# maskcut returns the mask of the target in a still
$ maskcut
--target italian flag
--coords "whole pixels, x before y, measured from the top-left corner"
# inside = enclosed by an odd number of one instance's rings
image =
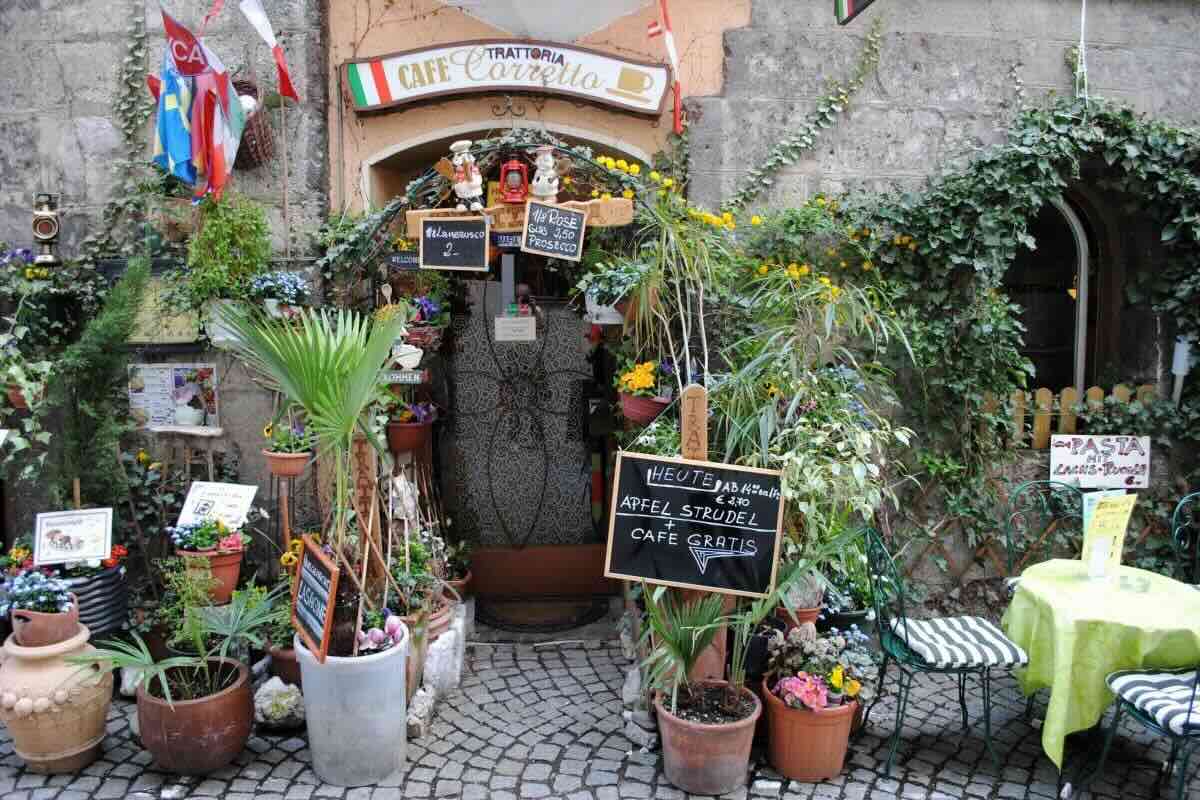
[[[839,25],[844,25],[848,23],[875,1],[873,0],[834,0],[836,18]]]
[[[382,58],[368,62],[347,64],[348,82],[357,108],[365,108],[393,103],[396,94],[402,92],[402,87],[389,85]]]

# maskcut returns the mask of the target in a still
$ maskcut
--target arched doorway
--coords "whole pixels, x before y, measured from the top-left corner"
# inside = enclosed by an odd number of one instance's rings
[[[1050,200],[1029,223],[1027,232],[1035,241],[1035,249],[1022,249],[1005,274],[1003,285],[1010,299],[1021,307],[1021,323],[1025,326],[1024,345],[1021,352],[1034,364],[1034,386],[1054,389],[1073,387],[1082,392],[1088,379],[1095,374],[1095,330],[1099,300],[1097,280],[1096,238],[1086,219],[1068,199],[1057,197]]]

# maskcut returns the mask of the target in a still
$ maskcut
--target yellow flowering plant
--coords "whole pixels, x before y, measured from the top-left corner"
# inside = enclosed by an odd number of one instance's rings
[[[614,383],[619,392],[644,397],[656,397],[662,394],[659,388],[659,379],[665,372],[657,361],[650,360],[641,362],[628,361],[617,373]]]
[[[855,627],[847,631],[832,630],[813,639],[802,634],[798,627],[786,633],[774,631],[768,643],[768,688],[790,706],[815,710],[841,705],[855,700],[864,705],[872,700],[876,692],[877,662],[869,643],[870,638]]]

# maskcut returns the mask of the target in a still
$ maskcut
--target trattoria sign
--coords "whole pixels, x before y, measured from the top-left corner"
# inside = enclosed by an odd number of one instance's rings
[[[575,46],[524,40],[479,40],[408,51],[366,60],[348,62],[345,66],[347,84],[356,110],[363,113],[436,97],[471,93],[520,91],[562,95],[603,104],[636,113],[656,115],[663,109],[672,77],[666,65],[635,61]]]

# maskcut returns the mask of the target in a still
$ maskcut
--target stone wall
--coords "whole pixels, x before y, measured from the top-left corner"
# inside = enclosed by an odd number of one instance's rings
[[[0,35],[8,43],[0,54],[0,241],[28,245],[33,195],[42,190],[62,195],[63,255],[74,255],[74,245],[87,234],[109,198],[115,162],[124,157],[124,146],[113,108],[117,94],[118,68],[129,44],[128,25],[133,15],[144,15],[150,36],[146,62],[151,72],[158,73],[164,48],[159,4],[153,0],[5,0],[0,3]],[[287,138],[289,151],[289,218],[294,242],[304,244],[302,231],[323,219],[327,206],[324,51],[321,0],[264,0],[263,4],[286,51],[293,78],[304,102],[287,110],[285,133],[280,127],[278,111],[271,114],[277,140]],[[275,87],[275,67],[269,50],[231,1],[208,29],[205,40],[229,68],[256,76],[268,89]],[[282,161],[278,158],[260,168],[235,172],[232,187],[267,206],[277,246],[283,247]],[[169,11],[181,22],[196,31],[212,0],[170,0]],[[144,132],[148,158],[152,136],[153,117]]]
[[[1052,0],[880,0],[847,27],[837,27],[829,3],[754,0],[750,26],[725,33],[725,83],[722,95],[691,99],[692,196],[714,206],[795,122],[810,112],[826,81],[849,75],[871,23],[883,17],[881,63],[840,123],[821,137],[809,157],[783,171],[765,203],[774,206],[793,205],[814,194],[856,188],[918,187],[926,177],[960,161],[976,148],[999,140],[1013,107],[1019,79],[1030,102],[1050,91],[1070,92],[1074,83],[1065,56],[1080,39],[1080,3]],[[1091,94],[1131,103],[1140,109],[1184,124],[1198,119],[1194,98],[1200,83],[1200,5],[1187,0],[1108,0],[1088,4],[1087,51]]]

